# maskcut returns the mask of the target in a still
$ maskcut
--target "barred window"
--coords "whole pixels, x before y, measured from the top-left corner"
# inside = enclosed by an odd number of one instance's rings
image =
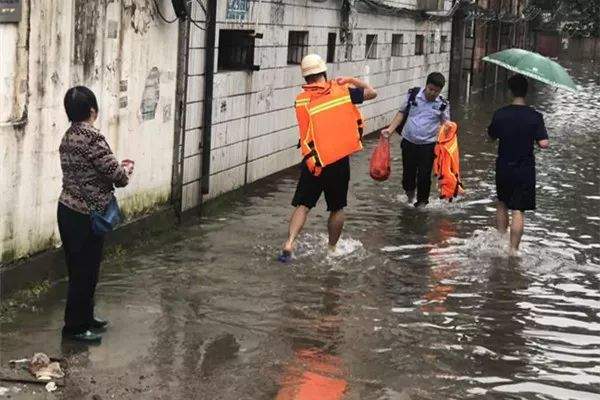
[[[392,37],[392,56],[401,56],[403,55],[404,35],[402,34],[393,34]]]
[[[327,50],[327,63],[331,63],[335,62],[336,39],[336,33],[329,33],[328,35]]]
[[[424,35],[416,35],[415,40],[415,55],[423,55],[424,53]]]
[[[255,45],[254,40],[253,31],[241,30],[219,30],[219,37],[218,70],[254,70],[254,49]]]
[[[435,53],[435,33],[431,33],[430,36],[429,53]]]
[[[368,34],[367,33],[366,38],[365,58],[370,59],[376,59],[377,57],[377,35],[375,34]]]
[[[300,64],[303,57],[308,54],[308,31],[289,31],[288,42],[288,64]]]
[[[440,53],[444,53],[448,51],[447,45],[448,46],[447,36],[443,35],[445,36],[441,36],[440,49]]]

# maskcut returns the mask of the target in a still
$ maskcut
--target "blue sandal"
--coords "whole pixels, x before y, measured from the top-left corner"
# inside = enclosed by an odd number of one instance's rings
[[[286,250],[282,250],[281,254],[278,256],[277,260],[282,263],[288,263],[292,258],[292,254],[291,252]]]

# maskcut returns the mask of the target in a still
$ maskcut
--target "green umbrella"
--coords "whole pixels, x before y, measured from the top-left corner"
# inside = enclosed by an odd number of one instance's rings
[[[532,78],[552,86],[561,88],[572,91],[576,91],[577,87],[572,79],[564,68],[556,62],[539,54],[525,50],[516,48],[512,48],[488,55],[483,60],[497,65]]]

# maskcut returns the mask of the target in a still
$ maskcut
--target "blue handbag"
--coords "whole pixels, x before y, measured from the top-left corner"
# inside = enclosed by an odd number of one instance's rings
[[[91,221],[91,230],[95,235],[100,236],[112,231],[122,221],[120,210],[115,196],[113,195],[109,203],[106,207],[103,213],[92,211],[90,215]]]
[[[107,206],[105,208],[103,212],[98,212],[91,207],[92,202],[88,201],[87,196],[85,196],[85,190],[81,190],[81,194],[87,205],[90,210],[90,215],[91,229],[92,233],[98,236],[102,236],[109,232],[113,231],[122,220],[122,216],[115,196],[113,195]],[[72,164],[72,158],[68,152],[67,156]],[[79,185],[82,186],[80,180]]]

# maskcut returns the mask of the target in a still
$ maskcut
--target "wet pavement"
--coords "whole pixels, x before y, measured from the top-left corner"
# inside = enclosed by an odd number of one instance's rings
[[[289,266],[273,261],[286,233],[297,169],[287,170],[206,206],[201,224],[179,228],[105,261],[97,295],[97,313],[113,322],[100,347],[62,344],[59,335],[64,304],[65,282],[51,289],[34,307],[17,311],[12,320],[1,325],[0,364],[40,351],[66,357],[69,372],[65,388],[47,395],[42,386],[34,388],[2,384],[13,399],[353,399],[375,400],[422,399],[600,399],[600,128],[596,127],[600,104],[600,72],[594,64],[573,64],[571,69],[584,91],[575,95],[537,85],[533,103],[545,114],[552,148],[538,154],[538,211],[528,213],[521,259],[506,257],[506,239],[494,232],[494,176],[495,144],[487,140],[485,130],[494,109],[505,101],[504,92],[489,90],[472,97],[464,108],[453,102],[453,118],[459,122],[463,173],[467,196],[450,204],[435,199],[425,211],[407,205],[400,191],[401,163],[397,139],[393,145],[394,162],[390,181],[378,184],[368,177],[368,157],[376,141],[369,139],[366,151],[354,157],[347,224],[336,256],[327,256],[324,202],[317,205],[300,240],[296,257]]]

